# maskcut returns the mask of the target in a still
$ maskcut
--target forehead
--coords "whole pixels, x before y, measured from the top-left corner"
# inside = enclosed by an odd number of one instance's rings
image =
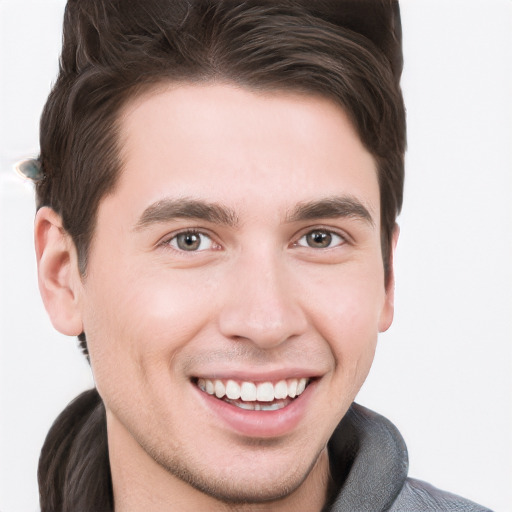
[[[160,88],[137,98],[125,107],[120,118],[122,157],[122,172],[116,193],[130,195],[133,214],[163,197],[197,197],[228,204],[238,211],[254,206],[264,213],[266,207],[281,214],[294,208],[297,203],[337,195],[356,196],[372,213],[378,225],[379,196],[376,166],[373,157],[364,147],[343,110],[330,100],[317,96],[285,92],[257,92],[227,84],[173,85]]]

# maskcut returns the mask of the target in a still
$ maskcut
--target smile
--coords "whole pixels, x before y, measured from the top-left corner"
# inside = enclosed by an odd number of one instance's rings
[[[310,378],[296,378],[281,380],[275,383],[269,382],[265,382],[257,383],[249,381],[238,382],[234,380],[227,380],[198,378],[197,382],[197,386],[204,392],[228,403],[245,410],[266,411],[273,411],[281,409],[285,407],[303,393],[310,381]]]

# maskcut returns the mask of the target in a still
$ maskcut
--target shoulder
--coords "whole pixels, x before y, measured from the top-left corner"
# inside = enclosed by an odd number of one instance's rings
[[[440,490],[425,482],[409,478],[407,478],[398,496],[389,510],[389,512],[437,512],[441,511],[448,512],[491,512],[490,510],[475,503],[451,493]]]

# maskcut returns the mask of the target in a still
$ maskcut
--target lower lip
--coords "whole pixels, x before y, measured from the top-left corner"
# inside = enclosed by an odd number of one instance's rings
[[[281,409],[273,411],[255,411],[242,409],[206,393],[193,384],[201,399],[208,409],[214,413],[229,429],[247,437],[268,438],[283,436],[293,431],[299,424],[305,415],[307,407],[317,383],[313,381],[308,385],[303,393],[289,404]]]

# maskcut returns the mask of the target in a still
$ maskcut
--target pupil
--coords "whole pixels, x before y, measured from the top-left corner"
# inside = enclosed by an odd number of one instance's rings
[[[329,233],[318,231],[316,231],[311,233],[307,236],[308,240],[308,244],[313,247],[321,248],[325,248],[329,246],[333,237]]]
[[[192,233],[179,234],[177,240],[177,244],[180,249],[188,251],[192,250],[196,250],[200,244],[200,236],[196,234]]]

